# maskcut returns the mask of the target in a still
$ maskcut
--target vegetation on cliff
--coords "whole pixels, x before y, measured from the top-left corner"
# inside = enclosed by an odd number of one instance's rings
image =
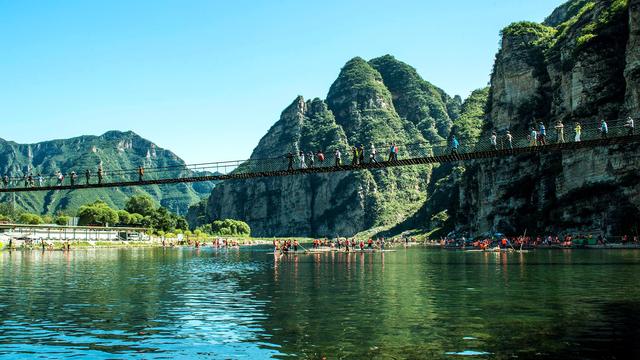
[[[479,138],[486,121],[487,106],[490,88],[486,86],[486,88],[475,90],[464,102],[461,107],[461,116],[453,122],[452,134],[456,134],[461,139],[467,139],[470,141],[474,142]]]
[[[459,98],[451,98],[441,89],[422,79],[414,68],[396,59],[389,54],[381,57],[370,60],[369,64],[375,68],[382,76],[384,84],[392,94],[394,107],[400,117],[413,123],[427,140],[437,142],[447,137],[452,125],[452,120],[459,116]]]

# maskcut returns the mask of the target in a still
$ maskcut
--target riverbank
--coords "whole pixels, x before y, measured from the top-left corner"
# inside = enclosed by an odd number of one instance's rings
[[[59,250],[83,248],[133,248],[156,247],[172,247],[195,246],[197,241],[199,247],[210,247],[216,239],[227,240],[227,244],[234,244],[237,246],[251,246],[272,244],[272,239],[244,237],[194,238],[187,240],[181,240],[177,238],[154,238],[149,240],[139,241],[97,241],[75,240],[44,240],[40,241],[20,240],[14,239],[10,240],[0,240],[0,251],[5,250]]]

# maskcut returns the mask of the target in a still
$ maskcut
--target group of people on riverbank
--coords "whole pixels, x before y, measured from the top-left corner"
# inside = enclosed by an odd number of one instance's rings
[[[381,237],[375,239],[371,238],[366,239],[346,238],[338,238],[332,239],[325,238],[323,239],[312,239],[311,245],[303,246],[297,239],[273,239],[273,248],[275,253],[282,253],[297,252],[301,251],[306,252],[337,251],[342,252],[365,251],[383,251],[387,248],[396,246],[401,244],[408,246],[415,243],[415,239],[406,237],[389,239]]]
[[[192,246],[198,248],[207,246],[207,241],[198,238],[192,239],[188,239],[180,241],[168,241],[163,238],[161,242],[162,247],[174,247],[178,245],[183,245]],[[236,239],[219,238],[211,239],[210,246],[213,248],[227,249],[230,248],[239,248],[240,245],[245,245],[245,243],[241,243]]]
[[[625,235],[615,239],[609,239],[603,235],[584,234],[580,233],[575,235],[569,234],[562,235],[530,236],[504,236],[467,239],[464,236],[459,238],[442,238],[438,240],[428,240],[425,245],[434,246],[438,246],[448,248],[467,248],[485,250],[500,248],[500,249],[543,248],[568,248],[590,246],[600,246],[605,247],[612,244],[631,245],[640,246],[640,241],[637,235],[633,236]]]

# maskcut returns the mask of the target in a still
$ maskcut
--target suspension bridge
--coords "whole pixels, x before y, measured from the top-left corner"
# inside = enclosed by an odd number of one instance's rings
[[[640,144],[640,135],[635,135],[621,122],[617,125],[609,126],[609,132],[605,137],[596,125],[582,130],[580,141],[560,141],[559,134],[547,130],[546,143],[540,144],[531,140],[531,134],[527,132],[512,133],[512,143],[508,142],[502,133],[494,146],[488,138],[466,142],[460,138],[460,145],[454,153],[449,143],[434,144],[427,142],[407,144],[398,144],[399,154],[397,159],[385,161],[386,153],[381,154],[374,162],[367,156],[363,162],[353,161],[349,164],[339,164],[332,158],[333,153],[326,154],[326,160],[302,163],[295,153],[295,166],[290,166],[285,155],[280,157],[159,167],[146,168],[142,179],[137,169],[127,169],[110,172],[106,171],[101,180],[92,182],[88,179],[85,183],[50,183],[58,178],[54,175],[47,175],[44,182],[27,181],[27,177],[14,177],[3,181],[0,193],[107,188],[218,181],[238,179],[247,179],[341,172],[443,163],[502,157],[531,153],[548,153],[635,143]],[[565,140],[574,140],[575,134],[573,130],[564,132]],[[376,148],[387,150],[388,144]],[[348,152],[342,158],[349,159]],[[346,144],[342,151],[347,149]]]

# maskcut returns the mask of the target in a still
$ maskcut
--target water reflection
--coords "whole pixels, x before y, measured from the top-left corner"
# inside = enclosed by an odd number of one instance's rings
[[[0,355],[42,354],[50,357],[75,356],[109,357],[143,353],[145,357],[364,358],[549,358],[580,359],[639,358],[640,285],[640,251],[538,251],[524,254],[484,253],[415,249],[386,253],[327,253],[307,255],[272,255],[265,249],[222,250],[206,249],[177,249],[77,250],[69,252],[0,252]]]
[[[37,354],[98,356],[106,354],[143,353],[167,353],[187,355],[235,355],[276,354],[276,350],[271,351],[253,343],[263,331],[260,324],[264,303],[253,298],[251,291],[238,287],[238,278],[263,270],[264,264],[253,261],[250,256],[236,252],[217,252],[157,249],[101,250],[79,250],[68,253],[56,252],[24,252],[2,253],[2,277],[0,283],[0,301],[3,305],[0,326],[0,354]]]

